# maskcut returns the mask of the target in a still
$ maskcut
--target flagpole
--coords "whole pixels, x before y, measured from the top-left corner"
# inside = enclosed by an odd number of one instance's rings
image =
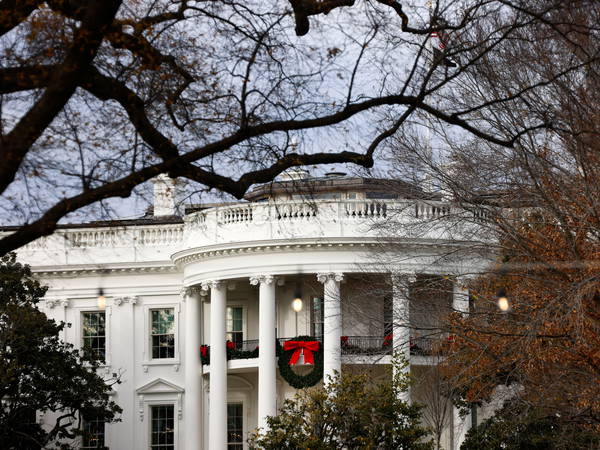
[[[432,124],[427,114],[425,114],[425,121],[430,123],[426,123],[425,138],[425,160],[428,165],[432,164],[433,155],[432,140],[432,132],[431,128]],[[426,47],[427,52],[431,62],[430,71],[434,64],[433,41],[430,33],[427,38]],[[432,0],[427,0],[426,5],[428,9],[429,17],[429,24],[431,27],[433,14],[433,5]],[[431,191],[433,187],[431,174],[426,174],[425,189]]]

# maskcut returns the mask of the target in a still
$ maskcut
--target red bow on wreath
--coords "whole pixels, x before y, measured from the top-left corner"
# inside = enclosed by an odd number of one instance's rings
[[[305,354],[304,355],[304,360],[305,364],[310,364],[314,365],[314,357],[313,353],[319,350],[319,341],[285,341],[283,347],[284,351],[288,351],[295,350],[290,359],[289,365],[296,365],[301,353]]]
[[[200,349],[201,355],[202,357],[206,357],[208,349],[208,346],[206,345],[201,345]]]

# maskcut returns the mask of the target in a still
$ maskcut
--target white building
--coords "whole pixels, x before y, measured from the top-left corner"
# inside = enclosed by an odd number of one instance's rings
[[[48,317],[73,324],[64,330],[64,339],[79,346],[89,345],[104,356],[103,376],[121,376],[122,383],[114,386],[114,399],[123,409],[122,422],[105,426],[105,445],[112,449],[209,450],[244,449],[247,432],[265,424],[265,416],[277,414],[277,406],[295,391],[277,372],[276,339],[309,335],[322,342],[325,375],[354,366],[375,365],[375,372],[390,362],[390,339],[409,356],[413,373],[435,363],[427,354],[429,339],[412,334],[408,321],[433,324],[431,314],[419,310],[419,299],[411,296],[411,287],[422,278],[438,277],[454,286],[452,296],[439,295],[438,304],[462,311],[468,310],[468,297],[455,277],[475,270],[487,262],[477,252],[467,255],[473,229],[449,227],[444,219],[455,209],[451,204],[429,198],[407,184],[348,177],[338,174],[310,179],[298,172],[288,175],[288,180],[257,188],[248,195],[248,202],[200,208],[181,217],[176,214],[175,187],[169,178],[156,180],[154,214],[140,219],[63,226],[51,236],[29,244],[18,252],[19,259],[29,265],[49,287],[44,306]],[[453,414],[443,435],[444,449],[457,448],[468,422]],[[226,339],[234,342],[238,350],[254,350],[260,341],[260,355],[255,358],[226,360]],[[201,365],[200,346],[210,345],[210,365]],[[389,253],[399,257],[392,260],[382,257],[382,242],[394,243]],[[392,234],[376,226],[392,222],[400,224]],[[302,310],[296,313],[290,305],[297,296],[302,299]],[[427,221],[428,225],[415,232],[404,226]],[[461,259],[440,257],[462,248]],[[105,307],[97,302],[100,288],[106,299]],[[412,394],[417,400],[426,386],[421,385]]]

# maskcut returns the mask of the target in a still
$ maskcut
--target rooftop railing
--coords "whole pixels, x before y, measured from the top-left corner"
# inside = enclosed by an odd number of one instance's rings
[[[466,210],[448,202],[421,200],[393,200],[372,199],[368,200],[304,200],[281,202],[257,202],[212,208],[186,215],[184,223],[131,225],[125,226],[102,226],[86,228],[64,228],[57,231],[51,236],[39,239],[25,246],[24,251],[92,249],[173,247],[181,249],[222,243],[288,238],[321,237],[381,237],[381,230],[375,225],[380,224],[397,223],[403,227],[414,225],[418,231],[420,224],[427,224],[418,233],[445,238],[461,238],[455,224],[460,223],[478,224],[484,222],[489,214],[488,210],[480,208]],[[464,237],[474,235],[472,227],[462,233]],[[453,235],[444,236],[445,230],[451,230]]]

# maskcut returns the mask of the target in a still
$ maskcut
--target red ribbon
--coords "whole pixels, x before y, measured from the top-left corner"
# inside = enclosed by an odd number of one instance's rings
[[[291,357],[289,362],[289,366],[297,364],[299,358],[301,353],[305,354],[304,355],[304,364],[314,364],[314,356],[313,352],[318,351],[320,343],[317,341],[285,341],[283,347],[284,351],[295,350]]]
[[[202,357],[206,357],[208,349],[208,346],[206,345],[201,345],[200,349],[201,355]]]
[[[392,344],[393,340],[393,334],[391,333],[384,337],[383,346],[388,346]]]
[[[227,340],[226,343],[226,348],[232,350],[236,349],[234,348],[236,347],[234,342]]]

